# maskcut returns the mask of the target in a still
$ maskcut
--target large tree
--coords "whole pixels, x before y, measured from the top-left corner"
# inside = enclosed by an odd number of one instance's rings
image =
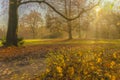
[[[48,2],[45,0],[9,0],[9,16],[8,25],[8,29],[7,33],[5,46],[8,46],[13,45],[18,46],[17,30],[18,28],[18,9],[20,5],[30,3],[39,3],[37,4],[43,3],[49,6],[50,7],[61,16],[66,19],[66,20],[71,21],[79,17],[80,17],[81,13],[85,12],[85,9],[82,9],[82,11],[80,11],[78,15],[77,15],[72,18],[67,17],[64,15],[60,13],[62,12],[60,12]]]

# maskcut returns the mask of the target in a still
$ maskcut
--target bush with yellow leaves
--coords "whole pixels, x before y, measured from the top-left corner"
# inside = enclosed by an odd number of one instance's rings
[[[120,77],[118,72],[117,72],[120,66],[120,65],[117,64],[120,58],[116,57],[117,53],[108,54],[110,53],[105,54],[104,52],[98,52],[92,51],[84,52],[84,53],[78,50],[66,49],[61,49],[61,50],[54,52],[51,51],[47,56],[47,61],[46,59],[47,65],[47,67],[46,72],[45,72],[40,80],[118,80]]]

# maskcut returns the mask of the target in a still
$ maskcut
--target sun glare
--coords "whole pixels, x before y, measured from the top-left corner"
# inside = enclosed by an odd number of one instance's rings
[[[96,12],[99,12],[101,9],[98,5],[95,9]]]

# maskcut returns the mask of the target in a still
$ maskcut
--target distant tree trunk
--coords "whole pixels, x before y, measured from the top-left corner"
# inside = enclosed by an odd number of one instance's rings
[[[35,39],[36,37],[35,31],[33,29],[32,31],[32,38]]]
[[[67,21],[68,27],[68,31],[69,39],[68,37],[69,40],[73,39],[72,36],[72,28],[71,21]],[[72,3],[71,0],[70,0],[69,5],[68,16],[71,17],[71,12],[72,14],[71,7]]]
[[[68,26],[68,37],[69,41],[71,39],[73,39],[72,34],[72,30],[71,21],[69,21],[67,22]]]
[[[18,11],[17,0],[10,0],[9,3],[9,14],[8,27],[7,33],[5,46],[9,46],[12,45],[17,46],[17,30],[18,26],[17,28],[18,24]]]
[[[80,19],[79,17],[79,21],[78,30],[78,37],[80,40],[81,36],[81,27],[80,23]],[[79,7],[78,6],[78,8],[79,8]]]
[[[78,33],[78,37],[80,40],[81,36],[81,26],[79,24]]]

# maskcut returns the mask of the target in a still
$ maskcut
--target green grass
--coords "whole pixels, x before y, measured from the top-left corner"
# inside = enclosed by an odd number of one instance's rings
[[[0,46],[2,46],[2,42],[0,40]]]
[[[83,44],[120,44],[120,40],[116,39],[114,40],[71,40],[66,43],[70,43]]]
[[[78,39],[68,40],[64,40],[60,39],[62,40],[56,39],[42,39],[44,40],[38,39],[30,39],[26,40],[23,41],[25,41],[25,45],[30,45],[43,44],[120,44],[120,40],[117,39],[113,40],[82,40]]]
[[[106,40],[85,40],[75,39],[71,40],[59,39],[27,39],[25,40],[24,41],[24,45],[33,45],[46,44],[120,44],[120,40],[119,39],[109,40],[110,39]],[[0,42],[0,46],[2,46],[1,40]]]

